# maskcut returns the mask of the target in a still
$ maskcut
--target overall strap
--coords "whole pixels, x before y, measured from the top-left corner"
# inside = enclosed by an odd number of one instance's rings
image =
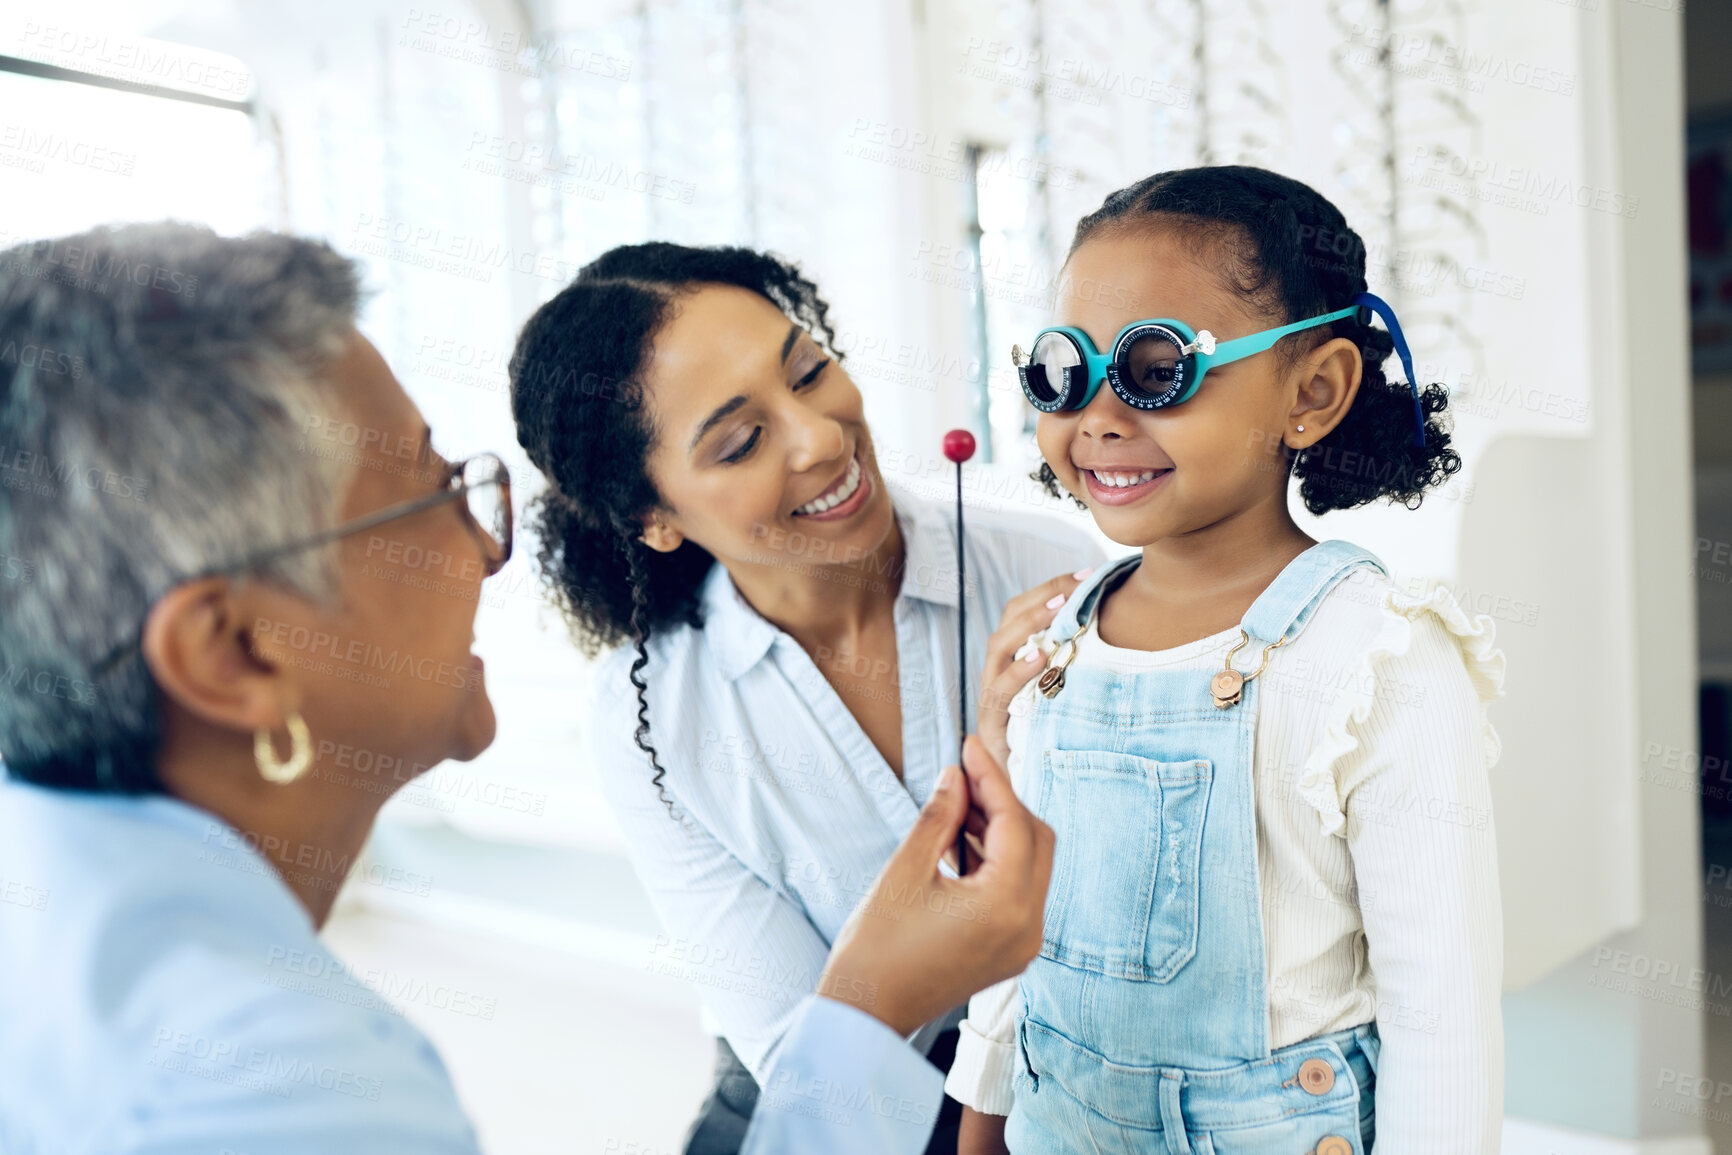
[[[1297,637],[1327,593],[1356,567],[1367,566],[1386,576],[1387,569],[1376,556],[1347,541],[1331,540],[1316,544],[1295,558],[1260,595],[1247,612],[1241,624],[1251,638],[1266,644]]]
[[[1080,624],[1088,621],[1100,597],[1141,562],[1141,553],[1133,553],[1123,558],[1102,565],[1072,593],[1065,605],[1061,607],[1048,631],[1048,636],[1054,643],[1061,643],[1076,634]]]

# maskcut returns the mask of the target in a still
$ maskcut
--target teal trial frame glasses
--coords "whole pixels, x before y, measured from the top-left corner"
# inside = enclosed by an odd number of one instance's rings
[[[1382,319],[1391,335],[1413,395],[1416,445],[1424,445],[1424,416],[1410,352],[1392,307],[1372,293],[1359,293],[1349,307],[1220,343],[1208,330],[1196,331],[1183,322],[1169,317],[1130,322],[1118,334],[1107,353],[1099,352],[1085,331],[1069,326],[1050,327],[1037,335],[1030,353],[1015,345],[1011,355],[1026,397],[1037,410],[1048,413],[1080,409],[1091,403],[1104,380],[1126,404],[1141,410],[1155,410],[1184,402],[1196,395],[1209,368],[1228,364],[1265,352],[1287,335],[1366,312]],[[1361,315],[1361,323],[1369,323],[1369,316]]]

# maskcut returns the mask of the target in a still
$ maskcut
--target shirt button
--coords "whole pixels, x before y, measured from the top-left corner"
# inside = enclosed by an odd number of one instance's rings
[[[1324,1137],[1315,1148],[1315,1155],[1353,1155],[1352,1146],[1347,1140],[1339,1136],[1333,1135]]]
[[[1313,1058],[1303,1062],[1299,1069],[1299,1081],[1302,1088],[1307,1092],[1315,1096],[1326,1094],[1332,1089],[1335,1081],[1335,1074],[1330,1064],[1323,1059]],[[1330,1155],[1322,1145],[1318,1149],[1318,1155]]]

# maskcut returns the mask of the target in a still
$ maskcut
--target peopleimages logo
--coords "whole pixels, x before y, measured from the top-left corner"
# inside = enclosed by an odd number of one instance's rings
[[[121,176],[131,176],[136,164],[137,154],[118,150],[52,132],[39,132],[25,125],[10,123],[0,127],[0,150],[15,152],[37,162],[55,162]]]
[[[40,240],[13,252],[12,271],[38,276],[51,272],[75,287],[104,292],[115,282],[128,282],[135,286],[190,299],[197,293],[198,277],[183,271],[145,261],[135,261],[117,252],[69,243],[63,239]]]
[[[115,37],[80,28],[26,21],[15,40],[25,54],[42,62],[110,78],[200,91],[236,100],[245,98],[252,89],[252,75],[241,62],[229,56],[148,38]]]
[[[1471,48],[1459,47],[1427,31],[1405,32],[1357,22],[1351,29],[1351,40],[1375,51],[1388,50],[1397,66],[1429,65],[1473,79],[1481,85],[1488,80],[1565,96],[1574,95],[1578,81],[1574,74],[1498,53],[1476,51]]]
[[[388,688],[390,682],[372,673],[404,674],[439,685],[479,692],[483,685],[482,674],[472,666],[441,661],[394,648],[390,649],[362,639],[345,639],[338,635],[286,622],[259,618],[254,624],[252,636],[255,643],[266,642],[295,652],[290,660],[303,668]]]
[[[1478,199],[1487,199],[1485,192],[1532,198],[1533,205],[1543,214],[1550,204],[1567,203],[1576,207],[1632,218],[1636,216],[1640,198],[1527,166],[1512,165],[1482,158],[1470,158],[1449,150],[1419,145],[1407,163],[1411,180],[1416,176],[1423,187],[1440,187],[1449,192],[1448,181],[1462,182],[1455,191],[1472,195],[1473,190],[1482,190]]]
[[[152,1041],[151,1065],[175,1072],[245,1086],[244,1076],[257,1076],[264,1084],[253,1088],[290,1098],[294,1085],[309,1086],[368,1101],[380,1100],[383,1081],[360,1073],[284,1053],[191,1032],[159,1026]]]

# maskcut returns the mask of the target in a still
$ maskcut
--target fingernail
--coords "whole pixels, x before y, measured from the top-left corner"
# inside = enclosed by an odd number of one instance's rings
[[[940,792],[951,790],[955,786],[958,768],[953,765],[946,765],[941,771],[934,790]]]
[[[1094,572],[1092,568],[1077,570],[1072,576],[1078,581],[1085,579]]]
[[[1065,600],[1065,595],[1055,595],[1045,603],[1045,608],[1052,609],[1056,609],[1063,605]]]
[[[1033,663],[1041,658],[1041,652],[1037,649],[1032,649],[1022,660],[1027,663]]]

